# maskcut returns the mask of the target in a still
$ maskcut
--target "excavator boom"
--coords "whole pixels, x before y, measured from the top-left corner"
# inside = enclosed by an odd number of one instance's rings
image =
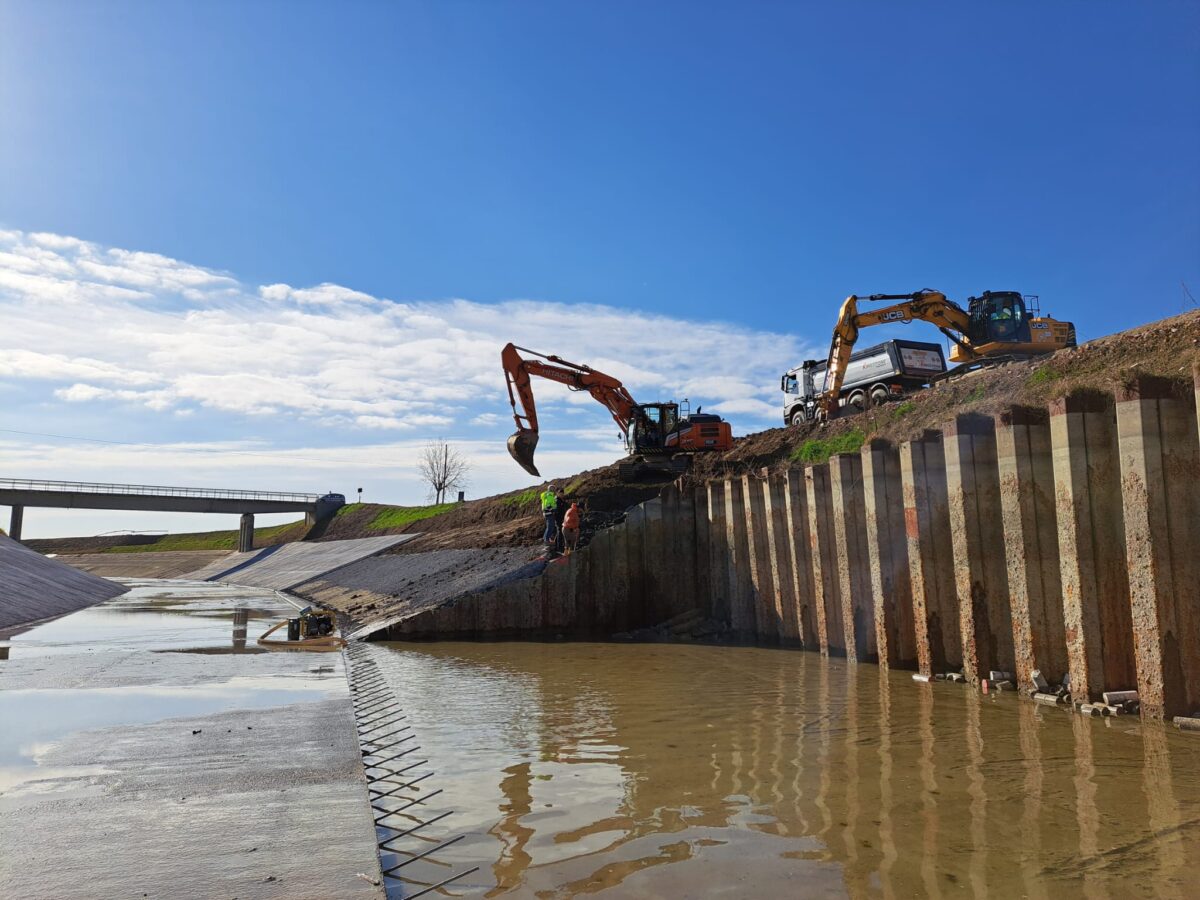
[[[503,348],[501,356],[517,431],[508,439],[508,452],[520,466],[534,476],[541,477],[534,463],[534,454],[538,441],[538,425],[535,401],[530,380],[531,376],[540,376],[560,383],[575,391],[586,391],[607,408],[626,437],[635,414],[636,402],[618,379],[580,364],[573,363],[553,355],[545,355],[509,343]],[[539,359],[524,359],[520,352],[530,354]]]
[[[925,321],[935,325],[954,345],[950,353],[952,361],[962,362],[1047,353],[1075,345],[1075,330],[1073,324],[1041,316],[1026,307],[1026,298],[1015,292],[985,292],[979,297],[971,297],[967,311],[938,291],[927,289],[909,294],[876,294],[863,298],[852,295],[843,303],[834,332],[827,364],[824,389],[818,402],[822,413],[827,419],[836,414],[848,364],[861,328],[880,324]],[[887,306],[860,312],[857,305],[860,299],[872,301],[901,301]]]

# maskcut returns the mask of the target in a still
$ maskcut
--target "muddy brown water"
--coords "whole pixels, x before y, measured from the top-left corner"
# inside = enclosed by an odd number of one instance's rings
[[[916,685],[907,672],[892,673],[800,652],[694,646],[506,643],[490,644],[388,645],[387,667],[442,788],[455,809],[454,827],[468,836],[444,853],[447,864],[468,863],[482,867],[461,889],[493,896],[750,897],[1192,897],[1200,854],[1200,737],[1132,719],[1090,720],[1009,695],[987,696],[957,684]]]

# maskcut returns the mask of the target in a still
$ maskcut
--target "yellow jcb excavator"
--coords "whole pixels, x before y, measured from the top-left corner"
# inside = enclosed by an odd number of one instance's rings
[[[863,298],[852,295],[843,303],[834,332],[828,359],[824,390],[817,401],[823,416],[831,419],[838,411],[841,390],[850,358],[861,328],[882,324],[927,321],[938,327],[952,341],[950,360],[957,363],[988,362],[993,364],[1052,352],[1076,345],[1075,327],[1072,323],[1041,316],[1036,297],[1027,297],[1012,291],[986,291],[978,297],[969,298],[967,311],[938,291],[926,289],[910,294],[876,294]],[[857,305],[861,298],[870,301],[902,301],[860,313]]]

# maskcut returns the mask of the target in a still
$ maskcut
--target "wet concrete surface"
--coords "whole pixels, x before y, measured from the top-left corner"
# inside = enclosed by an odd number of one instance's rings
[[[1089,719],[1009,694],[983,695],[961,684],[914,684],[909,673],[821,658],[812,653],[730,647],[580,644],[375,644],[381,662],[429,758],[437,760],[439,800],[465,838],[437,855],[447,871],[478,864],[481,870],[455,885],[454,894],[560,898],[588,895],[647,898],[912,897],[1194,897],[1195,864],[1200,858],[1200,740],[1135,718]]]
[[[273,591],[190,582],[134,581],[124,597],[0,639],[0,888],[3,897],[381,897],[375,842],[341,653],[264,652],[254,638],[295,609]]]

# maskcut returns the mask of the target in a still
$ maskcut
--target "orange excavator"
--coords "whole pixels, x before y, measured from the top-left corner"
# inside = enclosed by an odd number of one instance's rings
[[[733,445],[731,426],[718,415],[686,412],[681,418],[679,404],[666,402],[639,404],[618,379],[590,367],[509,344],[503,348],[501,356],[517,430],[508,440],[508,452],[520,466],[532,475],[541,477],[533,461],[539,435],[536,409],[530,376],[539,376],[565,385],[572,391],[585,391],[606,407],[621,430],[630,459],[622,462],[620,469],[622,477],[631,478],[647,472],[680,474],[689,468],[691,454],[709,451],[729,451]],[[521,356],[522,351],[536,359],[526,359]]]

